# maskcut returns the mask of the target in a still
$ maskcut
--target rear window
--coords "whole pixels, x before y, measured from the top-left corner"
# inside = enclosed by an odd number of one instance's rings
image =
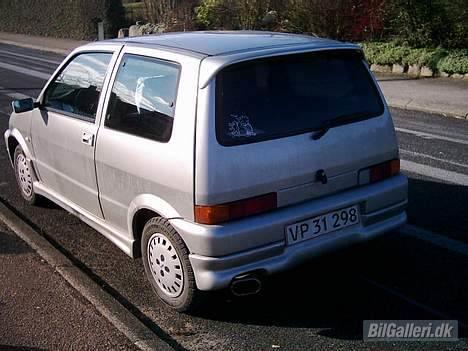
[[[338,50],[285,56],[254,60],[230,66],[220,72],[216,79],[216,131],[218,142],[225,146],[242,144],[283,137],[323,129],[382,115],[384,109],[382,101],[360,53],[352,50]]]

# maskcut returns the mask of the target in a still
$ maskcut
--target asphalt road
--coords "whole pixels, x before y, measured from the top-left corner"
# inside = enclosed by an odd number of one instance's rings
[[[402,164],[410,180],[409,226],[371,242],[316,259],[293,271],[269,278],[261,295],[247,298],[233,298],[226,292],[215,293],[205,311],[195,316],[178,314],[163,306],[153,294],[145,278],[141,260],[132,260],[95,231],[65,211],[51,204],[41,207],[28,207],[20,198],[4,147],[3,137],[0,141],[0,201],[6,203],[37,229],[111,294],[175,348],[191,350],[221,349],[226,350],[292,350],[319,349],[348,350],[467,349],[468,313],[468,122],[429,114],[392,110],[400,144]],[[24,96],[37,96],[45,78],[61,60],[60,56],[0,44],[0,131],[7,129],[10,100]],[[461,339],[457,342],[366,343],[362,341],[362,322],[367,319],[459,319]]]

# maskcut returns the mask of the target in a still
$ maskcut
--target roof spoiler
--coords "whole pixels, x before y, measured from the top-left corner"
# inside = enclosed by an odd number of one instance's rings
[[[303,45],[294,47],[286,46],[250,51],[244,51],[215,56],[210,56],[203,59],[200,69],[199,86],[200,90],[206,88],[212,79],[224,68],[233,64],[255,59],[278,56],[311,52],[334,50],[355,50],[363,55],[363,49],[358,45],[349,43],[345,43],[340,45],[320,46],[318,48],[316,44],[312,45]]]

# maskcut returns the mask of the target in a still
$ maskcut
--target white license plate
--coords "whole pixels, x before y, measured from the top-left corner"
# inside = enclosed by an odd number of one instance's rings
[[[331,232],[360,223],[359,222],[359,217],[358,206],[356,205],[350,207],[330,212],[307,220],[289,225],[285,227],[286,235],[287,245],[291,245],[303,241]]]

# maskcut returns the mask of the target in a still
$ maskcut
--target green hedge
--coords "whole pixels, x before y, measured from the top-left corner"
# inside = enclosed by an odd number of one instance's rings
[[[391,42],[387,43],[377,42],[366,42],[361,44],[365,52],[367,59],[370,64],[390,65],[394,64],[411,65],[415,64],[428,67],[435,71],[446,72],[451,74],[456,73],[464,74],[468,73],[468,49],[447,49],[437,48],[433,49],[423,48],[412,48],[408,46],[402,46]]]
[[[452,50],[444,57],[438,61],[437,66],[438,70],[451,74],[456,73],[464,73],[464,74],[468,73],[468,49],[461,49],[457,50]]]
[[[105,21],[106,30],[106,34],[114,36],[124,20],[124,13],[120,0],[2,0],[0,3],[0,31],[26,34],[87,40],[96,38],[97,34],[97,19]]]

